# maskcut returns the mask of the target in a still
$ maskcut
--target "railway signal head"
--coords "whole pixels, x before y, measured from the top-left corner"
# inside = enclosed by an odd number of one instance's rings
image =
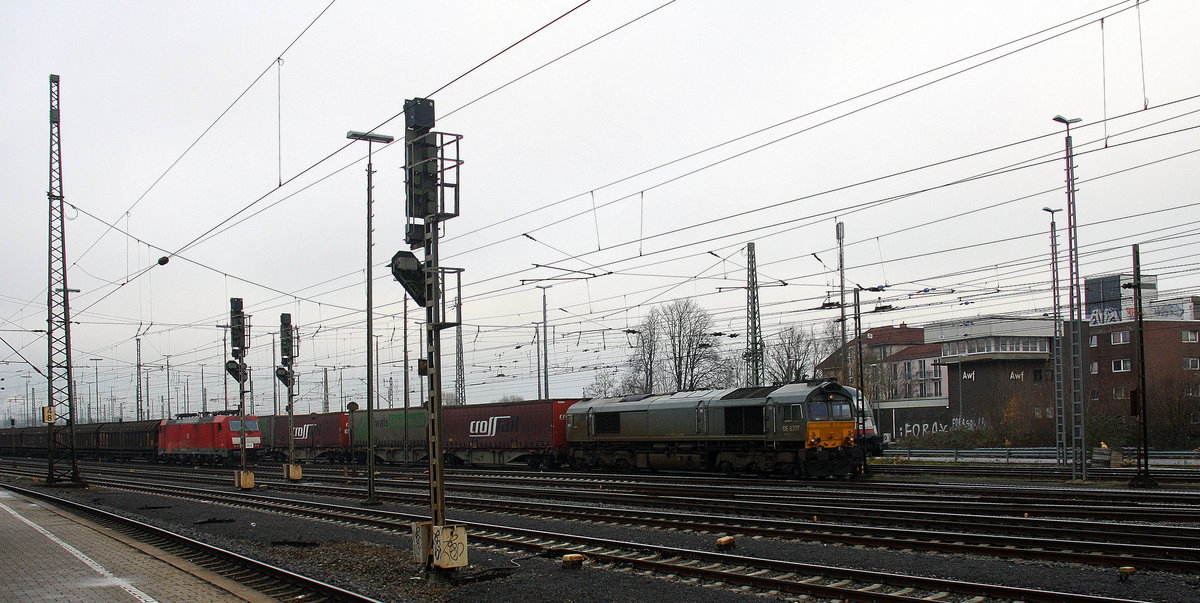
[[[226,361],[225,367],[227,371],[234,379],[240,383],[244,383],[246,380],[246,372],[240,367],[242,367],[241,363],[235,360]]]
[[[292,365],[293,359],[295,354],[293,334],[293,330],[290,313],[282,313],[280,316],[280,340],[281,362],[283,366],[287,367]]]
[[[235,358],[239,359],[244,357],[246,346],[245,316],[243,312],[243,298],[230,298],[230,339],[231,355]]]
[[[427,302],[426,293],[426,274],[423,265],[412,252],[401,250],[394,255],[391,261],[391,270],[395,279],[400,282],[411,298],[421,307],[425,307]]]
[[[288,369],[283,367],[278,367],[275,372],[275,376],[286,386],[290,386],[290,374]]]

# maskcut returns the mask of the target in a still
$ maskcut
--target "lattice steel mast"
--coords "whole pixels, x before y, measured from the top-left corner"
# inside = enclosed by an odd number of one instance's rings
[[[757,274],[754,242],[747,242],[747,333],[747,345],[745,354],[748,370],[747,385],[751,387],[760,387],[763,383],[763,350],[760,321]]]
[[[74,433],[75,413],[71,353],[69,297],[66,270],[64,203],[61,154],[59,91],[59,76],[52,73],[49,77],[50,92],[49,204],[49,232],[47,306],[48,310],[47,331],[48,350],[47,363],[48,396],[44,417],[48,430],[48,484],[73,485],[82,483],[77,464]]]

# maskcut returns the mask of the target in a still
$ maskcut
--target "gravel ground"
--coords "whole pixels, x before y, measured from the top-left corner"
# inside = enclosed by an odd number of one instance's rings
[[[470,566],[458,572],[460,576],[481,578],[461,584],[437,584],[426,579],[418,565],[412,563],[408,534],[397,534],[163,497],[93,488],[76,492],[55,490],[54,494],[70,496],[353,590],[387,601],[520,601],[524,603],[586,601],[763,601],[764,596],[650,577],[588,565],[571,571],[560,568],[555,560],[533,557],[524,552],[470,547]],[[994,558],[865,548],[782,540],[741,538],[735,552],[745,555],[835,566],[882,570],[892,572],[1158,602],[1200,601],[1200,576],[1141,570],[1127,582],[1119,581],[1115,570],[1058,563],[999,560]],[[451,519],[485,522],[706,550],[712,550],[715,534],[629,528],[588,522],[560,522],[518,516],[450,511]],[[283,493],[281,497],[354,504],[348,501]],[[378,508],[421,514],[422,508],[385,504]]]

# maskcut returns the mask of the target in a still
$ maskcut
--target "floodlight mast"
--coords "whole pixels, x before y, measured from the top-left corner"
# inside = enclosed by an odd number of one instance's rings
[[[1067,118],[1057,114],[1053,120],[1066,126],[1065,142],[1068,249],[1069,333],[1067,346],[1070,354],[1071,411],[1072,481],[1083,482],[1087,481],[1086,448],[1086,432],[1083,393],[1083,345],[1084,311],[1080,283],[1078,250],[1074,154],[1070,128],[1071,124],[1080,122],[1082,118]]]
[[[394,136],[369,132],[348,131],[346,135],[348,139],[368,142],[367,184],[366,199],[366,340],[367,346],[366,363],[367,431],[366,435],[368,463],[367,496],[363,504],[375,505],[381,502],[376,498],[375,477],[374,396],[373,311],[373,223],[373,166],[372,159],[374,143],[389,144],[394,141]]]

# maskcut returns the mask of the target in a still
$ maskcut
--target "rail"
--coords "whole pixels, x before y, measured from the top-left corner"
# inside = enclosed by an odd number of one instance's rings
[[[1029,463],[1056,463],[1058,453],[1054,447],[950,449],[926,449],[898,448],[894,445],[883,452],[882,458],[913,460],[959,462]],[[1164,466],[1200,466],[1200,450],[1151,450],[1148,454],[1151,465]],[[1121,448],[1094,448],[1088,455],[1093,463],[1108,465],[1115,456],[1118,461],[1122,458],[1130,462],[1137,457],[1137,449],[1133,447]],[[1067,450],[1067,460],[1073,460],[1072,451]]]

